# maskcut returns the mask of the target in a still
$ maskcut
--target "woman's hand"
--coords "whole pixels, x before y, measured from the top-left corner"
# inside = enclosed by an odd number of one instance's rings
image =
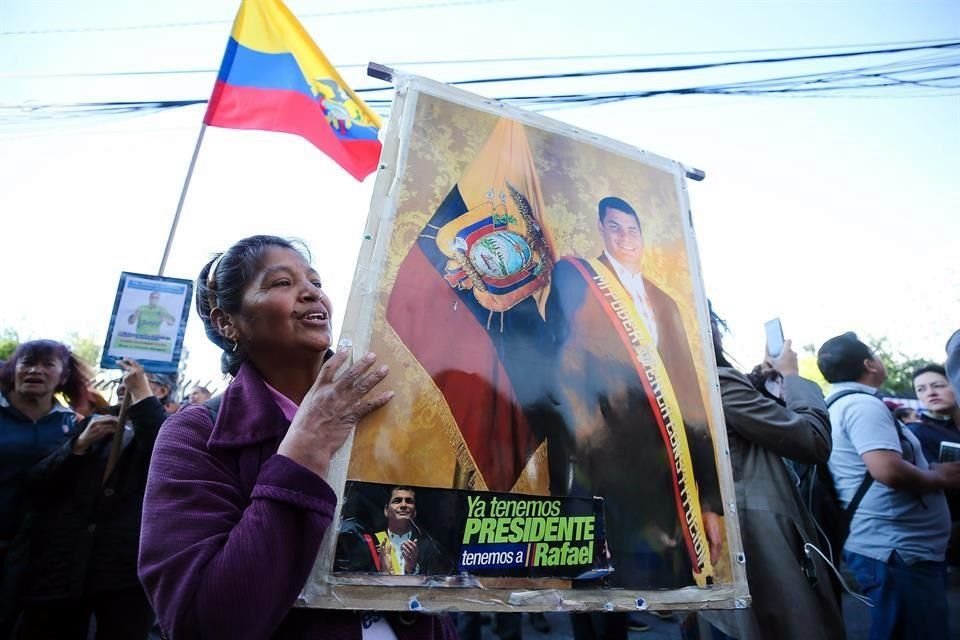
[[[117,363],[124,372],[122,380],[126,393],[129,393],[131,397],[131,404],[135,404],[140,401],[153,395],[148,378],[142,366],[137,361],[127,358],[122,359],[118,359]]]
[[[347,361],[349,350],[344,350],[337,353],[324,364],[315,382],[304,398],[294,418],[286,435],[280,444],[278,452],[324,477],[328,471],[331,458],[341,447],[360,419],[386,404],[395,394],[391,391],[384,392],[370,399],[363,399],[389,373],[386,364],[370,371],[375,362],[375,355],[370,353],[336,378],[336,371]]]
[[[799,371],[798,366],[798,356],[792,349],[791,340],[785,340],[782,352],[777,358],[773,358],[768,355],[766,362],[764,362],[784,376],[791,375],[798,375]]]
[[[90,420],[87,426],[74,442],[72,449],[73,454],[78,455],[84,455],[92,444],[106,437],[116,433],[118,430],[118,418],[114,416],[96,416]]]

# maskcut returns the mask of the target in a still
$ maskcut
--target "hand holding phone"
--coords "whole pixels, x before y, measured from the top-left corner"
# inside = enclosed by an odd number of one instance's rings
[[[945,442],[941,442],[939,454],[939,462],[955,462],[960,461],[960,444],[951,442],[943,441]]]

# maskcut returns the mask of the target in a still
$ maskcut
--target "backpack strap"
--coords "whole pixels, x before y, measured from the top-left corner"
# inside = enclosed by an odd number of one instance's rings
[[[844,397],[856,394],[861,394],[870,396],[875,398],[882,402],[876,394],[866,391],[854,389],[848,389],[839,392],[828,399],[825,403],[828,410],[835,402]]]
[[[845,510],[845,514],[849,521],[852,522],[854,514],[865,496],[868,490],[874,481],[874,478],[870,475],[869,471],[866,471],[857,491]]]
[[[855,513],[870,487],[873,484],[874,480],[867,469],[855,494],[845,510],[845,515],[851,523]],[[827,409],[838,400],[849,395],[858,394],[867,395],[876,398],[878,401],[883,402],[876,394],[866,391],[853,389],[849,389],[840,392],[832,396],[826,403]],[[900,432],[900,427],[894,416],[895,425],[898,431],[898,435],[902,435]]]

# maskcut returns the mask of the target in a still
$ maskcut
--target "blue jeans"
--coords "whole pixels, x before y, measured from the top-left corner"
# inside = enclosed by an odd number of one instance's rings
[[[873,600],[875,606],[871,610],[871,624],[869,640],[893,640],[897,639],[924,640],[942,640],[948,637],[947,578],[945,562],[923,561],[908,564],[894,551],[885,563],[855,553],[844,551],[843,556],[848,567],[854,574],[864,594]]]

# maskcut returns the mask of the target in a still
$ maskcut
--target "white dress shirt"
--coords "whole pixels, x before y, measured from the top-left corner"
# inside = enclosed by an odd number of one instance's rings
[[[638,314],[648,331],[656,346],[658,343],[658,332],[655,318],[644,287],[642,274],[631,272],[608,253],[604,251],[605,255],[613,267],[621,283],[631,297]]]
[[[408,531],[407,533],[401,535],[395,534],[388,529],[387,531],[388,537],[392,547],[395,565],[398,567],[399,571],[398,575],[405,575],[405,561],[403,557],[401,547],[404,542],[412,539],[412,531]]]

